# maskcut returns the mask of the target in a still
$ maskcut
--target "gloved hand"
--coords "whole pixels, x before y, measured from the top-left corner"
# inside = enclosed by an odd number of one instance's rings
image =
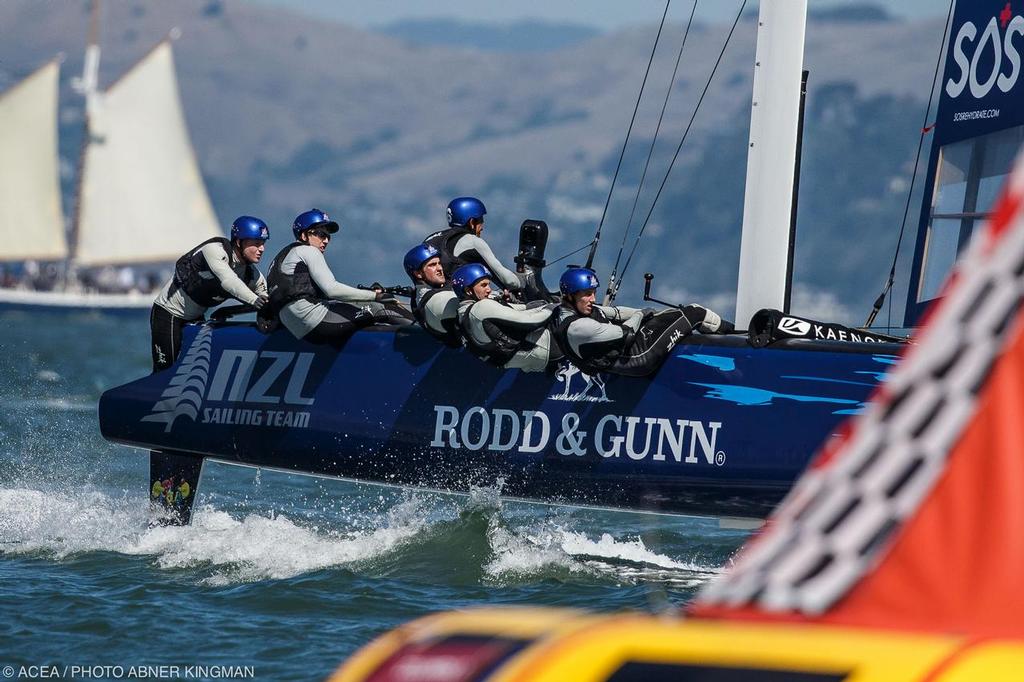
[[[256,300],[252,303],[252,307],[258,311],[261,310],[268,304],[269,300],[268,296],[265,294],[258,294]]]
[[[391,303],[397,303],[397,300],[393,294],[387,293],[383,291],[377,291],[375,297],[375,301],[386,304]]]
[[[658,309],[651,307],[646,307],[640,310],[643,315],[643,319],[645,322],[660,312]]]

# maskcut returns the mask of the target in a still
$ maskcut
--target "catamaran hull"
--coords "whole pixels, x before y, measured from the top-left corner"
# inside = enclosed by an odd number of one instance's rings
[[[656,376],[642,379],[605,375],[589,378],[566,365],[549,374],[497,370],[461,350],[446,349],[417,329],[358,332],[341,351],[297,341],[284,330],[263,336],[249,323],[190,325],[185,331],[184,350],[170,369],[104,392],[99,409],[101,432],[109,440],[156,450],[212,457],[227,461],[392,484],[459,491],[476,486],[500,486],[502,495],[559,503],[720,516],[764,516],[785,493],[816,449],[846,416],[857,412],[894,358],[895,347],[824,344],[762,349],[751,348],[742,337],[693,337],[681,342]]]

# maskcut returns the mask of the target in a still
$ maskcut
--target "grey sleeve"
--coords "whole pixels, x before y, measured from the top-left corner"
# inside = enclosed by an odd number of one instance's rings
[[[643,312],[639,309],[623,306],[605,306],[597,305],[596,307],[609,319],[618,322],[623,322],[637,313]]]
[[[638,310],[622,323],[622,327],[629,327],[635,334],[638,330],[643,321],[643,311]]]
[[[348,302],[362,302],[373,301],[377,298],[374,291],[359,289],[336,281],[321,252],[312,246],[302,246],[295,249],[301,259],[306,263],[311,277],[315,283],[328,298]]]
[[[456,256],[469,251],[476,251],[483,260],[486,266],[496,278],[505,288],[519,290],[523,288],[523,283],[516,273],[503,266],[485,241],[475,235],[467,235],[460,238],[455,245],[454,254]]]
[[[453,293],[446,292],[432,296],[429,300],[424,309],[424,313],[427,320],[436,322],[432,326],[439,331],[443,331],[441,324],[445,319],[456,319],[459,300]]]
[[[228,256],[220,244],[212,243],[203,247],[201,251],[211,272],[219,281],[224,290],[232,297],[246,304],[254,304],[258,297],[256,293],[251,290],[233,271],[228,262]]]
[[[556,304],[549,304],[539,307],[528,308],[522,304],[514,304],[510,306],[503,305],[495,301],[482,301],[479,305],[474,307],[471,313],[489,320],[497,320],[530,326],[541,326],[550,320]]]
[[[586,317],[582,317],[572,322],[567,329],[567,339],[574,352],[578,355],[586,357],[581,350],[582,345],[599,344],[606,344],[613,345],[621,342],[626,333],[620,325],[603,323]]]
[[[551,319],[551,314],[558,305],[557,303],[547,303],[543,305],[531,305],[524,303],[513,303],[509,305],[503,305],[495,300],[495,305],[488,305],[484,308],[488,317],[494,319],[504,319],[505,322],[518,323],[522,325],[543,325]]]

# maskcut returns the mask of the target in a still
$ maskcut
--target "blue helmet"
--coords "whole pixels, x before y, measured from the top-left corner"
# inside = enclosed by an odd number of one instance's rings
[[[331,219],[326,213],[318,209],[314,208],[300,214],[296,217],[292,227],[293,233],[297,240],[300,234],[305,231],[316,227],[320,227],[332,234],[337,232],[340,228],[339,224]]]
[[[448,204],[447,211],[447,219],[450,227],[466,227],[471,219],[482,219],[486,213],[486,209],[484,205],[479,199],[472,197],[459,197],[454,199]]]
[[[408,251],[404,258],[403,264],[405,270],[410,277],[413,277],[413,272],[419,270],[431,259],[440,255],[438,251],[435,247],[428,244],[419,244]]]
[[[582,291],[599,288],[599,281],[596,274],[592,269],[583,267],[569,268],[561,275],[559,283],[559,289],[562,294],[566,296]]]
[[[270,238],[269,229],[265,222],[258,218],[251,216],[244,215],[236,218],[231,227],[231,240],[237,239],[241,240],[246,239],[266,241]]]
[[[459,299],[465,299],[470,297],[468,290],[474,285],[483,279],[492,277],[490,271],[483,265],[476,263],[469,263],[456,269],[452,276],[451,281],[454,292]]]

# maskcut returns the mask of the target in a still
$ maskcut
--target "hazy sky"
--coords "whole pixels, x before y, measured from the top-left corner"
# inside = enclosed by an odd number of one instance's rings
[[[287,7],[293,10],[362,27],[382,24],[405,18],[455,16],[465,21],[504,22],[525,19],[537,19],[587,24],[603,30],[608,30],[631,24],[658,22],[665,5],[664,0],[380,0],[248,0]],[[947,0],[889,0],[875,3],[884,6],[895,15],[908,16],[944,15],[948,8]],[[741,0],[699,0],[698,15],[707,21],[734,16]],[[688,15],[691,0],[673,0],[669,17]],[[811,8],[864,3],[848,0],[809,0]],[[756,0],[748,0],[748,7],[756,7]]]

